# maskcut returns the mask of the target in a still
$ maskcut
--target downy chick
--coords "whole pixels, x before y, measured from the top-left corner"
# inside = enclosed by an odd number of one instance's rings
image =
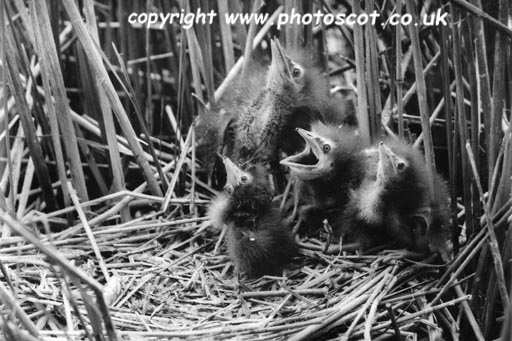
[[[264,161],[277,160],[279,151],[283,151],[289,154],[297,151],[301,145],[301,141],[294,132],[295,128],[309,128],[311,122],[318,121],[331,122],[337,125],[355,122],[354,114],[348,110],[348,105],[340,100],[330,96],[328,81],[304,51],[296,56],[291,57],[284,50],[277,39],[271,41],[272,61],[266,77],[265,88],[247,109],[241,112],[236,125],[235,156],[240,160],[258,159]]]
[[[381,141],[378,147],[378,160],[376,168],[372,161],[368,163],[366,177],[358,188],[351,191],[350,200],[341,217],[339,226],[344,234],[352,235],[365,248],[387,241],[392,241],[403,247],[422,252],[440,252],[445,249],[445,243],[449,237],[450,232],[449,227],[448,190],[446,184],[439,175],[435,174],[434,180],[435,192],[431,190],[428,178],[425,162],[422,153],[411,145],[401,141],[391,140],[385,143]],[[434,199],[432,193],[436,193],[438,200]]]
[[[210,218],[214,226],[226,225],[227,229],[226,235],[229,254],[235,265],[235,273],[244,274],[251,278],[267,275],[280,275],[285,267],[289,264],[296,252],[296,245],[291,234],[287,229],[277,208],[272,206],[273,193],[267,180],[267,173],[263,165],[259,164],[250,165],[244,170],[236,166],[229,158],[224,157],[223,161],[226,168],[227,176],[224,199],[217,199],[210,210]]]
[[[358,186],[364,178],[367,156],[363,151],[366,145],[356,129],[344,126],[336,126],[315,122],[310,131],[298,128],[297,132],[305,140],[305,147],[303,151],[295,155],[290,156],[282,160],[281,164],[289,167],[292,175],[296,180],[296,185],[299,189],[295,194],[297,206],[297,196],[301,196],[306,204],[299,209],[299,222],[296,228],[303,223],[315,228],[319,228],[321,221],[325,218],[332,222],[333,218],[338,216],[348,201],[349,190]]]

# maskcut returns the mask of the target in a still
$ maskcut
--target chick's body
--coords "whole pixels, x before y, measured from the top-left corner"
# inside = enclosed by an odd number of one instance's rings
[[[228,175],[227,196],[220,208],[222,221],[227,227],[227,239],[229,255],[235,265],[235,272],[245,274],[249,277],[257,277],[263,275],[279,275],[290,262],[296,251],[296,246],[290,231],[284,226],[282,218],[277,208],[273,207],[272,202],[273,194],[267,181],[264,167],[259,164],[249,166],[248,170],[243,170],[233,164],[229,159],[225,158],[224,161]]]
[[[447,185],[437,173],[434,178],[435,191],[437,200],[433,196],[434,191],[430,187],[425,162],[422,153],[403,141],[390,140],[385,143],[381,143],[378,148],[378,163],[373,157],[367,164],[365,177],[360,186],[350,191],[350,199],[341,217],[339,225],[344,234],[351,235],[361,242],[363,249],[385,241],[392,241],[403,247],[407,247],[416,251],[439,251],[449,236],[449,230],[448,226],[449,214],[447,199]]]
[[[263,203],[252,200],[245,200],[239,201],[233,197],[231,209],[227,211],[226,222],[228,227],[227,236],[229,254],[235,265],[235,272],[245,274],[250,277],[257,277],[263,275],[280,275],[282,271],[290,262],[296,251],[296,247],[293,238],[282,222],[279,210],[266,205],[258,206]],[[253,193],[252,189],[248,189],[247,193],[243,193],[244,199]],[[253,208],[254,204],[257,208]]]
[[[242,76],[238,76],[228,87],[224,92],[223,96],[214,104],[210,110],[204,110],[200,111],[199,119],[196,126],[197,150],[200,159],[204,161],[208,169],[212,169],[218,152],[224,155],[234,156],[234,147],[235,143],[234,132],[234,127],[239,119],[240,113],[248,111],[265,87],[266,77],[268,69],[268,64],[261,63],[251,59],[247,68],[247,72]]]

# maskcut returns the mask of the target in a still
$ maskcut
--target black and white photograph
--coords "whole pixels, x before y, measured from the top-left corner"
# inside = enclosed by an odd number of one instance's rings
[[[268,340],[370,341],[512,341],[512,0],[0,0],[0,341]]]

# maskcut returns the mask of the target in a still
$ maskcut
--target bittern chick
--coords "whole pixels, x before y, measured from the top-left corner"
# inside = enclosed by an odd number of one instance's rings
[[[448,190],[446,184],[437,173],[434,177],[434,189],[430,185],[425,162],[422,153],[406,142],[393,140],[386,143],[381,142],[378,147],[378,161],[375,173],[372,164],[367,165],[368,173],[361,185],[350,193],[350,200],[342,216],[340,226],[345,233],[352,234],[361,244],[364,249],[383,241],[394,241],[399,245],[415,251],[426,252],[441,252],[446,249],[445,244],[450,235],[449,227]]]
[[[286,228],[278,209],[272,206],[273,193],[267,180],[267,172],[261,164],[254,164],[242,169],[234,164],[229,158],[224,157],[223,161],[226,168],[227,178],[224,199],[217,199],[210,209],[210,218],[214,226],[226,225],[227,229],[227,239],[229,255],[235,266],[235,273],[244,274],[251,278],[267,275],[280,275],[285,267],[289,264],[296,252],[296,245],[290,231]]]
[[[301,145],[301,141],[293,130],[297,127],[309,129],[311,122],[318,121],[331,122],[337,125],[354,121],[354,113],[348,110],[349,106],[342,101],[330,96],[328,82],[320,69],[316,67],[305,51],[292,57],[284,51],[278,40],[271,40],[271,47],[272,61],[267,73],[265,86],[263,90],[248,109],[240,112],[235,131],[236,138],[235,149],[235,154],[239,159],[246,160],[256,157],[265,161],[277,157],[279,151],[283,151],[289,154],[296,152]]]
[[[299,224],[313,225],[317,227],[322,219],[326,218],[332,223],[333,217],[337,217],[344,208],[349,199],[348,194],[350,189],[358,187],[364,176],[367,156],[362,152],[366,145],[356,129],[350,127],[329,125],[319,122],[315,122],[310,131],[298,128],[296,132],[306,141],[304,151],[281,160],[281,164],[289,167],[292,176],[296,178],[296,185],[300,190],[295,193],[297,206],[297,196],[301,196],[307,204],[299,209]]]

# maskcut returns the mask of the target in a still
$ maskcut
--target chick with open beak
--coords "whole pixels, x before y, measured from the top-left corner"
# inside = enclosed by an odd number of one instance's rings
[[[305,142],[305,147],[303,151],[297,154],[287,157],[280,162],[283,166],[288,166],[293,174],[299,179],[305,181],[316,179],[326,176],[334,171],[335,161],[334,156],[335,152],[334,148],[337,148],[336,142],[328,138],[301,128],[297,128],[296,130]]]
[[[305,224],[313,229],[319,228],[322,224],[323,219],[327,219],[332,222],[332,218],[337,216],[347,203],[349,190],[359,185],[364,176],[367,156],[362,152],[366,145],[356,129],[343,126],[336,126],[315,122],[310,131],[299,128],[296,130],[304,140],[305,146],[303,151],[281,160],[281,164],[289,167],[291,176],[296,178],[295,207],[299,207],[299,220],[294,230]],[[299,203],[301,198],[304,204]],[[292,217],[296,216],[294,210]]]
[[[440,251],[449,236],[448,219],[449,219],[447,187],[445,183],[437,173],[434,182],[439,200],[433,198],[426,171],[426,166],[423,156],[419,150],[402,141],[389,140],[385,143],[380,141],[378,148],[378,161],[376,167],[376,176],[372,174],[371,165],[368,166],[368,174],[359,187],[351,191],[350,199],[338,225],[344,233],[354,236],[361,244],[364,249],[387,240],[402,246],[419,252]]]
[[[254,164],[246,165],[242,168],[233,163],[229,158],[224,157],[223,162],[226,168],[227,180],[223,196],[227,199],[223,200],[223,205],[215,205],[215,209],[220,209],[215,215],[221,217],[222,224],[216,223],[227,227],[226,235],[229,255],[235,266],[235,273],[244,274],[251,278],[266,275],[280,275],[285,267],[289,264],[296,252],[295,242],[289,230],[284,226],[282,218],[277,207],[272,204],[273,192],[270,185],[266,168],[261,164]]]

